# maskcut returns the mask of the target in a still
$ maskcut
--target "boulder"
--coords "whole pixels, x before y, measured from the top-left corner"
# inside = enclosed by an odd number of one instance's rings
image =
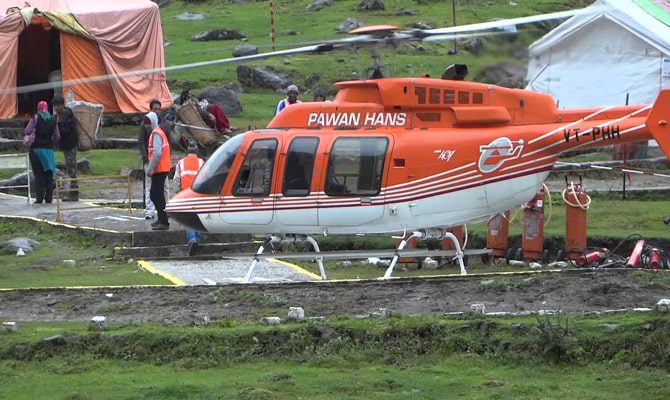
[[[39,244],[39,242],[30,238],[22,237],[13,239],[0,243],[0,254],[16,254],[19,248],[23,249],[24,253],[32,252]]]
[[[399,16],[412,16],[416,15],[416,13],[410,9],[404,8],[402,8],[397,11],[396,11],[394,15]]]
[[[249,44],[244,44],[242,45],[236,45],[234,48],[232,53],[233,57],[239,57],[257,54],[259,52],[257,47],[253,45]]]
[[[238,79],[243,85],[254,88],[263,88],[276,90],[285,88],[293,83],[291,78],[288,73],[276,69],[271,67],[259,67],[244,65],[239,65],[236,70]]]
[[[0,187],[11,186],[18,186],[27,185],[28,179],[28,171],[19,173],[8,179],[0,180]],[[31,171],[31,182],[35,178]]]
[[[244,90],[241,84],[237,82],[230,82],[223,85],[223,87],[227,89],[235,92],[239,94],[240,93],[244,93]]]
[[[467,51],[473,54],[474,55],[479,56],[481,53],[483,49],[483,45],[482,41],[478,38],[473,37],[465,40],[462,43],[462,47]]]
[[[91,170],[91,168],[90,161],[86,158],[84,158],[77,161],[77,170],[80,172],[87,172]],[[61,170],[65,170],[66,168],[65,164],[63,163],[59,163],[58,165],[57,163],[57,168]]]
[[[493,65],[484,68],[475,78],[476,81],[484,82],[512,88],[523,88],[525,83],[527,67],[525,66],[507,62],[497,64]]]
[[[292,36],[297,35],[297,32],[294,30],[284,30],[282,33],[283,35],[288,36]]]
[[[410,25],[411,29],[412,28],[425,30],[434,29],[434,26],[431,24],[426,22],[420,21],[418,21]]]
[[[360,11],[378,11],[385,10],[385,6],[383,0],[362,0],[359,4],[358,9]]]
[[[194,13],[186,12],[181,14],[180,14],[175,17],[177,20],[184,21],[192,21],[203,20],[209,17],[207,14],[201,13]]]
[[[318,0],[313,3],[309,5],[306,7],[306,11],[311,12],[315,12],[333,4],[333,0]]]
[[[238,93],[235,91],[230,89],[225,86],[219,86],[207,88],[201,92],[201,96],[210,103],[216,104],[224,110],[225,114],[229,117],[238,115],[242,112],[242,108]]]
[[[177,88],[184,89],[193,89],[198,85],[194,82],[189,80],[181,79],[176,79],[172,80],[169,80],[168,83],[172,86],[179,87]]]
[[[225,40],[234,40],[247,38],[242,33],[236,30],[232,29],[216,29],[214,30],[204,31],[193,36],[191,40],[194,41],[202,41]]]
[[[362,21],[352,17],[349,17],[344,21],[336,27],[336,32],[339,33],[347,33],[352,30],[360,27],[365,26],[365,23]]]

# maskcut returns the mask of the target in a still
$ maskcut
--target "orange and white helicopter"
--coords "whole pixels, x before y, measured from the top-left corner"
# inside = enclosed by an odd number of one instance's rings
[[[169,201],[166,211],[178,222],[203,232],[270,234],[275,238],[288,235],[341,234],[385,234],[405,232],[404,237],[450,237],[461,255],[457,241],[444,228],[484,219],[526,203],[533,197],[563,152],[655,138],[666,155],[670,155],[670,90],[661,90],[654,104],[582,109],[558,109],[550,95],[461,80],[461,75],[451,79],[443,78],[382,78],[337,83],[338,93],[332,102],[293,104],[277,115],[266,128],[238,134],[219,147],[198,174],[191,189],[179,193]],[[432,30],[399,32],[392,26],[372,26],[351,32],[360,36],[297,50],[308,53],[341,47],[371,47],[375,63],[373,75],[379,77],[379,48],[389,44],[466,34],[549,18],[540,16]],[[563,18],[582,10],[548,15]],[[385,276],[390,276],[396,258]]]

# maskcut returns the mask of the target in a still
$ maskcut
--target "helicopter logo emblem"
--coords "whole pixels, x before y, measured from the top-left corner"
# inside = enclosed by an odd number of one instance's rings
[[[480,146],[480,151],[481,153],[478,164],[479,170],[484,173],[489,173],[495,171],[506,162],[510,160],[516,159],[521,155],[524,145],[524,140],[513,141],[506,137],[502,137],[494,140],[487,145]]]

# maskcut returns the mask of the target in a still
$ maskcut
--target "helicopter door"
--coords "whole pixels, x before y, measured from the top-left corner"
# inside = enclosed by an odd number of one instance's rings
[[[277,146],[277,139],[258,139],[253,142],[247,152],[232,188],[233,198],[226,199],[221,215],[224,222],[232,224],[261,225],[270,224],[273,218],[273,196],[271,195]]]
[[[334,141],[328,159],[324,185],[325,196],[319,198],[319,209],[318,213],[319,225],[325,228],[329,226],[360,226],[382,218],[384,211],[383,196],[380,196],[386,154],[389,147],[389,139],[385,137],[340,137]]]
[[[276,217],[280,224],[295,226],[300,225],[318,225],[316,204],[318,193],[311,190],[313,184],[312,180],[317,148],[319,144],[319,139],[315,137],[299,137],[292,140],[286,153],[282,189],[282,196],[277,199],[276,208]],[[314,182],[315,187],[319,182]]]

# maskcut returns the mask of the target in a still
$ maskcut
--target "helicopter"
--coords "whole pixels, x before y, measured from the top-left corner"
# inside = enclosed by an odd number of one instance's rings
[[[169,201],[166,210],[174,220],[202,232],[247,233],[283,237],[289,235],[315,235],[390,234],[401,232],[422,238],[452,236],[444,228],[482,220],[525,203],[533,197],[563,152],[655,138],[666,155],[670,154],[669,130],[670,90],[661,90],[654,104],[581,109],[559,109],[550,95],[463,80],[467,67],[456,65],[439,78],[421,77],[383,78],[378,50],[410,41],[425,41],[483,32],[547,19],[564,18],[583,12],[598,12],[588,9],[424,31],[400,31],[392,25],[369,26],[352,31],[355,37],[295,50],[299,52],[317,52],[339,48],[370,48],[373,60],[371,79],[336,83],[337,94],[332,102],[293,104],[274,117],[266,127],[239,134],[221,145],[197,175],[191,189],[179,193]]]

